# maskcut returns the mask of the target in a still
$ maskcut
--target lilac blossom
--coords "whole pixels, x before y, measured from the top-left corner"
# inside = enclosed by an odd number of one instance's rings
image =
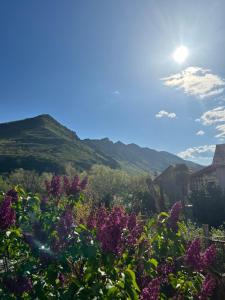
[[[17,191],[14,189],[9,190],[6,194],[6,196],[12,197],[11,198],[12,202],[14,203],[18,202],[19,197]]]
[[[49,195],[54,196],[52,197],[58,198],[60,197],[62,193],[61,182],[61,177],[56,175],[54,175],[51,180],[51,182],[45,181],[46,189]]]
[[[160,278],[154,278],[156,279],[152,279],[148,284],[147,287],[144,288],[141,293],[140,298],[142,300],[158,300],[160,295],[160,285],[161,281]]]
[[[201,267],[204,269],[208,268],[213,262],[215,258],[216,254],[216,247],[213,243],[212,245],[208,247],[202,255],[201,258]]]
[[[206,300],[210,297],[212,296],[216,286],[216,281],[212,276],[208,275],[203,282],[200,293],[198,297],[199,300]]]
[[[59,272],[57,277],[62,286],[66,285],[65,284],[65,275],[64,277],[63,273]]]
[[[201,251],[200,239],[194,239],[190,244],[186,252],[185,259],[186,264],[195,269],[198,270],[201,268],[201,260],[200,249]]]
[[[179,201],[175,203],[172,207],[170,211],[170,215],[168,219],[168,224],[171,229],[175,231],[177,231],[178,228],[177,223],[179,219],[181,211],[182,211],[182,205],[181,201]]]
[[[201,253],[201,250],[200,239],[194,239],[190,244],[187,251],[186,250],[185,260],[186,264],[195,269],[196,270],[200,271],[205,269],[209,267],[213,262],[215,258],[216,254],[216,249],[215,245],[212,245],[207,248],[204,253]]]
[[[0,231],[4,231],[11,227],[11,226],[15,224],[16,218],[15,210],[13,209],[11,201],[12,198],[10,196],[6,196],[2,202],[0,206]]]
[[[78,176],[76,175],[70,182],[69,178],[66,176],[65,175],[63,179],[64,183],[63,188],[66,195],[71,195],[76,196],[77,194],[85,189],[87,185],[88,180],[86,176],[81,182]]]
[[[66,239],[71,231],[74,224],[74,219],[73,214],[71,210],[67,209],[68,210],[65,210],[61,216],[59,221],[57,230],[59,235],[60,240],[62,240]]]
[[[107,211],[104,207],[100,207],[97,212],[91,212],[88,219],[87,225],[89,229],[97,228],[97,238],[100,242],[102,248],[104,252],[112,253],[118,255],[122,253],[125,248],[129,247],[133,247],[136,243],[141,234],[142,230],[143,230],[141,224],[137,222],[135,214],[129,216],[122,207],[114,207],[111,212]]]
[[[174,268],[174,264],[171,262],[167,261],[167,262],[162,263],[157,266],[157,271],[161,279],[162,284],[163,283],[167,283],[168,281],[168,275],[173,272]]]

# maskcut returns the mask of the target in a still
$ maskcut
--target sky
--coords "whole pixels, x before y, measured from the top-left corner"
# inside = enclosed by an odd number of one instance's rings
[[[107,137],[114,141],[120,140],[125,143],[132,143],[158,150],[164,150],[205,165],[210,164],[216,144],[225,142],[225,1],[197,0],[169,0],[100,0],[40,0],[0,1],[0,123],[48,113],[69,128],[75,131],[80,138],[102,138]],[[173,52],[182,45],[187,47],[189,55],[183,63],[179,63],[173,59]]]

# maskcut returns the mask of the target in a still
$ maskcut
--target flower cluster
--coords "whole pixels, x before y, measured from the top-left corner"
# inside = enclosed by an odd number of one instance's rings
[[[6,289],[7,290],[11,293],[17,295],[21,295],[25,292],[29,292],[31,291],[33,287],[31,279],[24,276],[18,276],[14,278],[11,278],[7,277],[3,279],[3,282]]]
[[[64,192],[67,196],[71,195],[75,196],[86,188],[88,181],[86,176],[82,181],[77,174],[71,181],[67,176],[61,177],[56,175],[52,177],[51,181],[45,181],[46,190],[47,190],[49,196],[52,196],[56,198],[60,198],[60,197]]]
[[[213,277],[212,278],[209,274],[205,279],[202,285],[200,295],[199,293],[198,299],[201,300],[206,300],[210,297],[212,296],[216,286],[216,281]]]
[[[204,253],[201,253],[201,248],[200,239],[194,239],[190,244],[186,252],[185,257],[185,261],[187,265],[198,271],[203,270],[209,267],[213,262],[215,258],[216,254],[216,249],[215,245],[212,245],[207,248]]]
[[[170,211],[170,215],[168,219],[168,224],[171,229],[175,231],[177,231],[178,228],[177,223],[179,219],[181,211],[182,211],[182,205],[181,201],[179,201],[175,203],[172,207]]]
[[[154,278],[148,283],[147,287],[144,288],[141,293],[140,298],[142,300],[158,300],[160,295],[160,285],[161,281],[160,278]]]
[[[53,176],[50,182],[46,180],[45,182],[46,188],[47,191],[49,196],[52,196],[58,198],[60,197],[62,193],[61,182],[61,177],[56,175],[54,176]]]
[[[161,278],[161,282],[163,283],[167,283],[168,281],[168,275],[174,271],[174,264],[170,261],[166,261],[166,262],[159,264],[157,268],[158,277]]]
[[[65,240],[67,238],[71,231],[74,225],[74,219],[72,211],[68,209],[66,209],[61,216],[59,221],[57,229],[60,240]]]
[[[201,260],[201,265],[203,269],[205,269],[211,265],[215,259],[216,253],[216,248],[215,244],[213,244],[209,246],[202,255]]]
[[[12,205],[12,201],[10,196],[6,196],[2,202],[0,208],[0,231],[4,231],[11,227],[11,226],[15,224],[16,218],[15,210],[13,209]]]
[[[92,211],[88,220],[88,224],[89,229],[97,228],[97,238],[100,242],[102,248],[104,252],[111,253],[118,255],[122,253],[125,248],[134,246],[140,236],[142,230],[142,226],[138,223],[135,215],[133,214],[129,215],[125,213],[124,209],[120,207],[114,207],[112,211],[108,212],[105,208],[99,208],[96,214]]]
[[[82,191],[86,188],[88,181],[86,176],[81,182],[78,176],[77,175],[70,181],[68,177],[64,176],[63,180],[64,182],[64,191],[66,195],[78,195],[76,194]]]
[[[18,202],[19,197],[17,191],[14,189],[9,190],[6,194],[6,196],[12,197],[11,198],[12,202],[14,203]]]

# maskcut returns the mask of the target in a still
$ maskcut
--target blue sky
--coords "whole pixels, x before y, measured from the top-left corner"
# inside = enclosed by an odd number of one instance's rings
[[[223,143],[225,135],[225,20],[224,16],[225,1],[207,0],[190,1],[141,0],[115,0],[111,1],[99,0],[76,1],[72,0],[63,1],[59,0],[13,0],[0,2],[0,101],[1,107],[0,122],[9,121],[33,116],[44,113],[48,113],[73,130],[82,138],[99,138],[108,137],[114,141],[120,140],[126,143],[134,143],[159,150],[165,150],[204,164],[210,163],[215,143]],[[178,64],[172,57],[172,52],[181,45],[185,45],[189,51],[189,56],[183,64]]]

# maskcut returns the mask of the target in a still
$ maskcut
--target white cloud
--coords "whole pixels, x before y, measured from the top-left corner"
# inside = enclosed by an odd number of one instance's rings
[[[218,132],[219,133],[215,135],[215,137],[221,139],[225,138],[225,107],[223,106],[219,106],[221,107],[217,107],[202,114],[202,115],[200,118],[201,123],[204,125],[216,125],[216,127],[215,127]],[[221,123],[223,124],[218,124]]]
[[[194,159],[198,158],[198,157],[202,159],[202,154],[204,154],[203,158],[205,155],[208,156],[213,153],[214,153],[215,149],[215,145],[203,145],[201,146],[189,148],[177,154],[179,156],[184,159]]]
[[[196,135],[201,136],[205,134],[206,133],[202,130],[200,130],[196,132]]]
[[[221,107],[217,107],[202,114],[201,118],[200,116],[200,121],[201,121],[203,125],[212,125],[221,122],[225,122],[225,107],[223,106],[219,106]]]
[[[211,74],[211,70],[198,67],[189,67],[179,73],[170,76],[162,79],[165,85],[170,87],[174,87],[178,89],[182,89],[187,94],[195,96],[202,99],[206,97],[214,96],[223,93],[225,86],[225,80],[215,74]]]
[[[220,124],[222,125],[217,125],[216,128],[217,129],[219,133],[216,135],[215,136],[215,137],[220,139],[221,141],[224,137],[225,139],[225,124]]]
[[[157,118],[161,118],[166,117],[172,119],[176,118],[176,114],[173,112],[168,112],[164,110],[162,110],[158,112],[155,116]]]

